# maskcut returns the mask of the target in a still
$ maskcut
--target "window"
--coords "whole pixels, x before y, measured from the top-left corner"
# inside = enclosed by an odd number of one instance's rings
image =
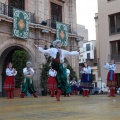
[[[94,63],[94,66],[97,66],[97,63]]]
[[[111,53],[114,54],[120,54],[120,40],[113,42],[111,42]]]
[[[86,44],[86,51],[90,51],[90,44]]]
[[[62,6],[56,4],[51,2],[51,27],[55,29],[56,29],[56,21],[61,22],[62,22]]]
[[[87,59],[90,59],[90,53],[87,53]]]
[[[120,33],[120,13],[116,13],[118,14],[110,15],[109,18],[110,24],[109,22],[110,30],[110,35],[113,34],[115,34]]]
[[[116,61],[120,61],[120,40],[116,41],[110,43],[111,47],[111,59],[115,59]]]
[[[11,17],[13,17],[13,7],[23,10],[25,9],[25,0],[8,0],[8,15]]]
[[[116,54],[117,52],[116,46],[117,48],[116,42],[111,42],[111,52],[112,54]]]

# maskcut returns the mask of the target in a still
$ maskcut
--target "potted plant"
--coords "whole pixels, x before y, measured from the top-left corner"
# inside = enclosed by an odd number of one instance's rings
[[[42,66],[40,78],[40,84],[42,92],[41,90],[42,94],[42,96],[46,96],[47,94],[47,86],[48,76],[48,72],[50,68],[49,69],[49,64],[47,63],[43,64],[42,65]]]

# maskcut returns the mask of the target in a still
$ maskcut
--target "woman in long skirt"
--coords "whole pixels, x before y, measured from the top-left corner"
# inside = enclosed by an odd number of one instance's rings
[[[91,67],[87,65],[86,61],[84,64],[84,66],[81,71],[82,75],[81,79],[81,83],[80,86],[82,87],[83,91],[83,96],[87,96],[88,98],[89,94],[89,90],[93,88],[92,84],[91,73]]]
[[[70,52],[66,50],[61,49],[62,45],[61,40],[56,40],[53,42],[53,46],[56,48],[52,48],[45,50],[43,48],[39,47],[36,45],[35,46],[38,50],[44,54],[51,56],[54,60],[53,59],[52,64],[53,70],[54,68],[57,72],[56,78],[57,82],[58,91],[56,97],[57,101],[60,101],[60,95],[62,94],[62,90],[65,94],[67,87],[67,77],[66,68],[63,67],[64,59],[66,57],[73,55],[79,55],[79,52],[75,51]]]
[[[111,62],[109,63],[105,63],[104,67],[106,71],[107,70],[108,70],[107,79],[107,86],[108,86],[110,90],[110,94],[109,97],[115,97],[115,89],[117,85],[116,77],[115,73],[116,67],[115,60],[111,60]]]
[[[50,66],[49,75],[47,86],[47,90],[48,88],[50,92],[50,97],[54,97],[55,90],[56,92],[57,90],[57,85],[56,76],[57,72],[51,67]]]
[[[12,68],[13,64],[11,62],[9,63],[8,64],[8,65],[6,69],[6,76],[4,84],[4,90],[8,91],[7,92],[7,97],[8,99],[13,98],[13,92],[15,88],[15,77],[17,73],[18,72],[14,69],[16,68]]]

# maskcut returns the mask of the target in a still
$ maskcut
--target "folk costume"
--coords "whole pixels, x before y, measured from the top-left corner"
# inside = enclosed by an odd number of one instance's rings
[[[82,76],[81,78],[81,82],[80,86],[82,87],[83,91],[83,96],[87,96],[88,98],[89,94],[89,89],[92,89],[93,88],[92,84],[91,73],[91,67],[89,66],[85,67],[81,70]]]
[[[54,93],[57,89],[57,85],[56,76],[57,72],[53,69],[51,68],[49,71],[49,76],[47,85],[47,89],[51,90],[50,91],[50,97],[54,97]]]
[[[75,95],[77,94],[77,83],[75,79],[73,79],[70,83],[72,91],[72,94]]]
[[[52,48],[45,50],[40,47],[38,47],[38,50],[44,54],[47,55],[51,56],[54,60],[53,60],[51,65],[53,66],[51,67],[57,71],[57,73],[56,77],[58,90],[56,97],[57,101],[60,101],[60,95],[62,94],[62,90],[65,94],[67,86],[67,77],[66,68],[63,67],[64,58],[70,56],[75,55],[79,55],[79,52],[75,51],[70,52],[66,50],[60,49],[62,48],[57,48],[57,45],[58,43],[62,43],[61,42],[60,40],[57,40],[53,42],[53,46],[56,47],[56,48]]]
[[[4,84],[4,90],[8,91],[7,92],[7,97],[9,98],[13,98],[13,92],[15,88],[15,77],[17,73],[17,71],[13,68],[9,69],[11,68],[6,68],[6,76]]]
[[[107,63],[104,65],[104,69],[109,71],[107,77],[107,86],[108,86],[110,90],[110,94],[109,97],[113,96],[114,98],[115,94],[115,88],[117,85],[116,77],[115,72],[116,68],[116,64],[111,64]]]
[[[81,85],[80,87],[81,81],[81,79],[79,79],[76,84],[77,88],[78,95],[79,94],[83,93],[82,92]]]
[[[34,88],[33,82],[32,78],[34,74],[34,72],[33,68],[29,67],[28,69],[27,67],[23,69],[24,78],[22,82],[22,88],[20,97],[23,98],[24,98],[25,94],[25,93],[30,92],[28,93],[33,94],[34,97],[37,97],[36,92]],[[26,64],[33,64],[31,62],[27,62]]]

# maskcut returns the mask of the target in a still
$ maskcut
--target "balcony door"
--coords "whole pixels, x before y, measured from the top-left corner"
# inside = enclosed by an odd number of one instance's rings
[[[51,27],[55,29],[56,29],[56,21],[61,22],[62,22],[62,6],[59,5],[51,2]]]
[[[25,0],[8,0],[8,15],[11,17],[13,17],[13,7],[23,10],[25,9]]]

